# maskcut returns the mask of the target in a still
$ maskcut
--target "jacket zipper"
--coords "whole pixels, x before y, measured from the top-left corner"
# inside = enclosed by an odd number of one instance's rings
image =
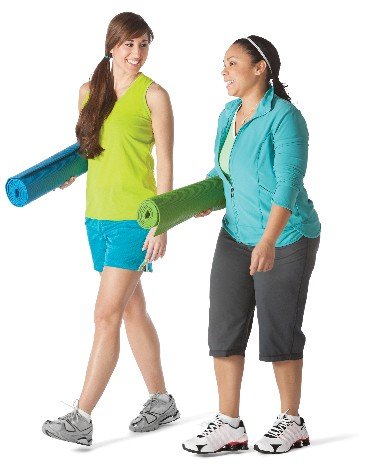
[[[231,169],[230,169],[233,150],[237,140],[239,136],[243,129],[249,125],[253,120],[263,115],[258,116],[254,117],[242,125],[239,130],[235,137],[230,153],[229,165],[229,169],[230,175],[228,181],[230,185],[230,194],[231,196],[233,209],[235,217],[235,221],[237,230],[237,238],[240,242],[238,223],[238,215],[235,204],[234,199],[234,188],[231,175]],[[227,134],[227,128],[229,128],[232,123],[234,115],[228,122],[225,127],[223,133],[224,138],[221,138],[218,154],[218,165],[219,161],[220,154],[222,147],[226,140]],[[238,111],[239,107],[235,110]],[[234,130],[235,133],[235,127]]]

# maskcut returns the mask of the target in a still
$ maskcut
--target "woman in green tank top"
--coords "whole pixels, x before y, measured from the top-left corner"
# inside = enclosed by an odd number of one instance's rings
[[[170,191],[172,186],[173,115],[167,91],[139,71],[147,59],[149,45],[153,38],[153,33],[143,18],[133,13],[120,13],[111,20],[107,31],[104,57],[98,65],[90,81],[81,87],[79,98],[79,118],[76,129],[81,152],[88,160],[86,200],[86,226],[95,270],[100,271],[101,279],[94,315],[95,334],[83,388],[74,411],[54,421],[46,421],[43,426],[44,433],[51,437],[86,445],[92,442],[92,423],[90,415],[100,398],[116,365],[119,354],[121,321],[124,321],[130,345],[151,396],[138,416],[129,424],[132,431],[151,431],[180,417],[173,397],[167,393],[161,366],[159,342],[155,328],[147,312],[140,279],[143,269],[140,264],[145,262],[144,271],[152,271],[150,263],[164,256],[166,245],[166,234],[154,237],[154,231],[148,232],[139,227],[136,221],[136,212],[141,201],[150,196]],[[154,144],[156,145],[157,165],[157,186],[154,175],[154,163],[151,153]],[[70,179],[61,188],[67,187],[74,179]]]

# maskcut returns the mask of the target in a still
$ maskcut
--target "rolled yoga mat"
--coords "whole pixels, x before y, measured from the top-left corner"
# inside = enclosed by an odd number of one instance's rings
[[[161,234],[171,228],[189,219],[199,212],[210,209],[215,210],[223,209],[226,205],[222,180],[218,177],[214,177],[156,196],[150,198],[142,202],[139,207],[137,219],[140,226],[147,229],[157,226],[155,236]]]
[[[5,187],[8,198],[12,204],[18,207],[24,206],[34,200],[55,189],[60,186],[72,176],[78,176],[86,172],[88,168],[88,164],[87,160],[78,154],[79,144],[77,143],[70,146],[38,164],[8,179]]]

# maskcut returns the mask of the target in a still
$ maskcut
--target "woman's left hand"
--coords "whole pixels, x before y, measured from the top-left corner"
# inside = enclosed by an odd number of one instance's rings
[[[167,240],[167,234],[165,233],[159,235],[155,237],[154,236],[156,229],[156,227],[150,230],[147,236],[143,246],[143,250],[147,250],[145,260],[148,262],[152,262],[164,256],[166,250]]]
[[[251,257],[250,272],[251,276],[258,272],[264,272],[269,271],[273,268],[274,264],[275,256],[275,244],[264,240],[261,240],[255,247],[252,251]]]

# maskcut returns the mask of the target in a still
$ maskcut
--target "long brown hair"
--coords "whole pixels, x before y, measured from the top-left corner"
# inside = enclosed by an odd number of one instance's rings
[[[117,98],[114,88],[114,82],[113,75],[110,69],[110,59],[111,55],[110,51],[117,45],[121,45],[126,40],[136,38],[141,36],[147,33],[149,42],[153,40],[154,36],[152,31],[148,25],[142,17],[134,13],[128,12],[124,12],[115,16],[110,22],[107,31],[105,43],[105,56],[97,66],[90,80],[89,100],[81,111],[76,127],[76,134],[80,147],[80,153],[87,158],[93,158],[101,154],[103,150],[99,142],[99,138],[100,130],[104,121],[113,109]]]

